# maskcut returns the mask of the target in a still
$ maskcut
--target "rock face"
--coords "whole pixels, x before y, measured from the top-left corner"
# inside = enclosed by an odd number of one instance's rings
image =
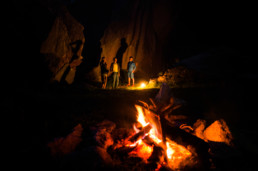
[[[7,11],[12,11],[6,15],[7,22],[5,23],[6,33],[6,40],[4,41],[6,45],[5,51],[9,52],[9,55],[6,55],[6,63],[12,64],[12,68],[8,74],[8,82],[15,87],[16,84],[34,87],[43,86],[47,84],[52,80],[60,81],[64,81],[69,84],[73,82],[76,66],[80,64],[82,59],[81,54],[85,40],[83,32],[84,28],[70,13],[63,3],[58,0],[29,0],[23,1],[13,0],[8,2]]]
[[[146,76],[149,76],[156,73],[161,70],[165,58],[169,49],[168,44],[170,40],[170,36],[176,14],[175,10],[173,10],[174,6],[173,2],[168,0],[157,1],[153,0],[148,1],[138,0],[131,1],[126,1],[118,7],[118,10],[114,12],[114,16],[111,22],[105,31],[101,41],[101,47],[102,51],[101,56],[105,56],[109,67],[114,57],[118,57],[118,62],[121,66],[121,69],[126,70],[130,55],[133,56],[137,66],[136,73]],[[93,69],[98,76],[99,74],[99,67]]]
[[[83,57],[82,56],[82,52],[85,40],[83,32],[84,28],[76,19],[71,16],[68,10],[64,7],[60,6],[54,14],[56,15],[56,17],[47,38],[44,41],[41,46],[40,53],[42,53],[45,59],[47,60],[48,66],[52,74],[51,80],[60,82],[65,80],[69,84],[73,83],[77,65],[78,67],[82,61]]]

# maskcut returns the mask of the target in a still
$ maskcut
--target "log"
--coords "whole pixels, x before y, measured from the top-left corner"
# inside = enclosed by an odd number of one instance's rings
[[[194,151],[190,151],[195,154],[196,154],[198,159],[199,159],[199,168],[197,169],[204,170],[209,170],[211,166],[209,150],[210,147],[208,143],[192,134],[183,130],[176,126],[171,124],[167,119],[166,121],[165,115],[172,112],[173,108],[169,108],[165,111],[163,113],[159,114],[155,113],[158,111],[154,111],[149,109],[144,106],[140,106],[145,110],[146,110],[144,113],[148,115],[151,120],[155,120],[155,125],[159,128],[159,132],[162,133],[162,137],[164,152],[166,153],[166,137],[180,145],[184,146],[186,149],[188,146],[193,147]],[[132,139],[133,140],[140,139],[137,137],[140,137],[144,135],[142,132],[138,132],[139,135],[135,135]],[[165,163],[167,160],[166,155],[165,156]],[[156,115],[159,119],[157,120]],[[146,112],[147,110],[150,112]]]
[[[195,136],[190,133],[183,130],[170,124],[167,120],[162,117],[161,119],[161,123],[162,127],[163,135],[173,141],[180,145],[181,145],[187,148],[189,146],[193,147],[195,151],[194,151],[197,156],[198,157],[200,162],[199,165],[204,168],[200,168],[202,171],[202,169],[206,170],[210,169],[211,165],[210,160],[209,160],[211,157],[209,153],[209,149],[210,147],[208,143],[201,139]]]
[[[130,142],[134,143],[140,139],[147,133],[152,129],[150,128],[152,128],[150,124],[148,124],[148,125],[142,128],[143,129],[131,137],[129,139]]]
[[[154,145],[158,145],[153,141],[153,139],[148,136],[145,137],[141,140],[146,144],[150,146]]]

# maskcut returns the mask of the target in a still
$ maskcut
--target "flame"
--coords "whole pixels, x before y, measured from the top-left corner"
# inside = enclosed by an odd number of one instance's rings
[[[130,151],[129,155],[134,156],[140,157],[144,159],[146,162],[147,160],[151,155],[153,150],[153,147],[146,144],[141,140],[140,140],[136,143],[138,144],[136,148],[131,152]]]
[[[149,123],[146,122],[145,119],[142,108],[140,106],[136,106],[136,108],[138,112],[137,121],[144,127],[148,125]]]
[[[192,156],[192,153],[189,151],[183,146],[176,143],[168,138],[166,138],[166,143],[168,163],[169,167],[173,169],[179,168],[182,162],[184,162],[188,157]]]
[[[141,157],[143,159],[147,162],[147,160],[151,155],[153,151],[153,147],[147,144],[142,141],[146,136],[149,136],[156,144],[161,146],[162,148],[162,140],[157,137],[161,137],[159,132],[157,130],[155,123],[150,121],[146,116],[145,118],[144,112],[141,106],[140,106],[135,105],[137,106],[135,106],[138,112],[137,119],[137,120],[141,125],[143,127],[148,126],[146,125],[151,124],[152,128],[149,132],[144,135],[141,139],[134,143],[127,146],[136,147],[133,151],[129,153],[130,154],[128,155]],[[186,159],[192,155],[190,151],[183,146],[176,143],[168,138],[166,138],[166,151],[167,159],[168,159],[167,163],[162,162],[160,165],[165,164],[167,164],[170,168],[174,169],[178,169]],[[135,133],[138,133],[140,130],[136,128],[135,124],[134,127]]]

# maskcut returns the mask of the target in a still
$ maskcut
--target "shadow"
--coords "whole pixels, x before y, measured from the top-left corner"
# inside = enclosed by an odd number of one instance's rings
[[[68,45],[70,45],[72,49],[73,55],[69,63],[71,63],[75,60],[79,58],[81,56],[77,56],[79,55],[77,54],[80,49],[81,45],[82,45],[82,41],[81,40],[77,40],[74,42],[72,42]],[[60,84],[63,85],[67,85],[67,83],[65,79],[67,76],[71,68],[70,65],[69,65],[64,72],[60,80]],[[74,80],[76,80],[77,76],[76,78],[76,74]]]
[[[123,38],[122,37],[120,47],[117,52],[116,54],[117,62],[119,65],[121,70],[119,71],[121,71],[120,76],[120,84],[124,82],[126,79],[127,78],[125,74],[124,75],[125,71],[122,70],[122,65],[123,55],[125,52],[128,46],[127,42],[126,44],[126,40],[127,39]]]
[[[121,45],[116,54],[117,61],[120,66],[120,69],[122,65],[122,61],[123,55],[125,52],[128,46],[126,42],[126,40],[127,39],[123,38],[121,40]]]
[[[73,60],[78,58],[77,52],[78,52],[82,44],[82,41],[80,40],[76,40],[78,41],[72,42],[71,41],[70,45],[72,49],[73,55],[71,59],[72,62]]]
[[[69,85],[68,84],[65,79],[69,72],[71,68],[69,65],[64,72],[60,80],[60,85],[65,86]]]

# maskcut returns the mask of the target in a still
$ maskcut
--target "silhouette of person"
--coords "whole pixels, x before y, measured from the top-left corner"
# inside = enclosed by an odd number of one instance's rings
[[[121,45],[117,52],[116,57],[118,61],[117,61],[121,68],[122,62],[123,55],[126,50],[128,46],[126,42],[126,40],[127,39],[123,38],[121,40]]]

